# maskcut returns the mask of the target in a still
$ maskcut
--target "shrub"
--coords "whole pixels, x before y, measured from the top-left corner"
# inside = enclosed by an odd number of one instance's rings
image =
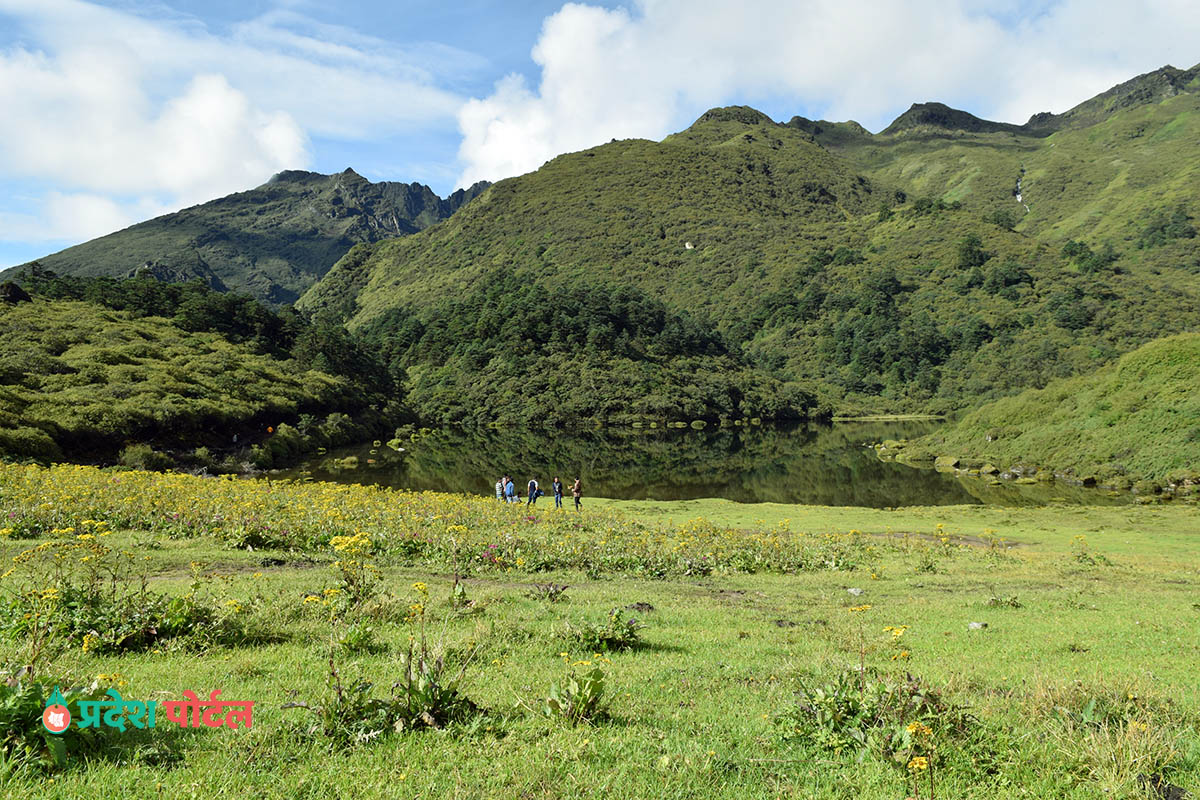
[[[561,719],[573,725],[590,722],[604,714],[603,703],[605,673],[597,666],[580,675],[570,672],[561,686],[557,683],[552,684],[548,695],[543,706],[543,713],[548,717]]]
[[[1135,244],[1139,249],[1146,249],[1164,245],[1177,239],[1193,238],[1198,234],[1195,228],[1191,223],[1192,218],[1188,214],[1186,208],[1180,206],[1172,212],[1162,210],[1149,219],[1144,227]]]
[[[94,524],[75,538],[46,541],[19,554],[0,588],[0,606],[3,610],[3,632],[13,639],[25,641],[30,649],[30,664],[48,643],[79,647],[86,653],[115,653],[143,650],[166,643],[197,645],[238,643],[250,638],[244,619],[250,605],[230,600],[222,609],[207,591],[207,581],[194,564],[191,588],[185,595],[174,597],[149,590],[134,553],[110,548],[100,540],[108,534],[102,525]]]
[[[575,625],[566,623],[563,635],[568,640],[588,650],[615,651],[634,648],[639,644],[640,636],[639,631],[645,626],[635,618],[623,619],[624,609],[614,608],[608,614],[604,622],[596,623],[586,619]]]
[[[368,653],[379,653],[386,649],[384,645],[377,641],[374,628],[360,622],[349,625],[336,640],[340,649],[347,653],[353,654]]]
[[[124,448],[121,452],[118,460],[121,465],[136,469],[156,471],[164,471],[172,467],[174,463],[170,457],[155,450],[148,444],[133,444]]]
[[[349,604],[355,607],[360,606],[377,593],[380,574],[374,563],[374,545],[367,533],[359,532],[351,536],[335,536],[330,541],[330,545],[338,559],[332,566],[340,579],[339,589]]]
[[[551,583],[541,584],[534,583],[526,592],[526,596],[536,600],[542,600],[551,603],[556,603],[567,599],[566,590],[570,587],[567,585]]]
[[[401,657],[403,672],[392,686],[389,697],[377,697],[372,694],[373,684],[363,679],[344,685],[333,658],[329,662],[326,697],[319,705],[302,702],[287,703],[284,707],[306,709],[315,715],[316,721],[305,732],[325,736],[336,746],[344,747],[367,743],[391,733],[424,728],[440,729],[454,723],[464,722],[481,713],[479,707],[459,691],[458,684],[470,658],[453,674],[442,656],[430,656],[423,637],[419,648],[410,643],[408,652]]]
[[[777,715],[775,721],[781,739],[836,753],[845,751],[864,750],[893,759],[899,756],[907,764],[905,756],[911,748],[914,730],[911,723],[918,723],[933,736],[953,736],[965,733],[971,720],[964,710],[943,700],[941,694],[910,675],[899,681],[869,680],[859,671],[845,671],[828,683],[818,686],[801,685],[797,700]]]
[[[1092,550],[1085,535],[1079,534],[1072,538],[1072,558],[1077,563],[1086,566],[1111,566],[1113,562],[1104,555]]]
[[[196,448],[193,452],[192,457],[195,463],[199,466],[205,468],[216,468],[217,462],[211,451],[208,447],[201,446]]]
[[[0,428],[0,457],[18,460],[31,459],[42,461],[62,460],[63,455],[58,445],[51,436],[44,431],[36,428],[22,426],[14,428]]]

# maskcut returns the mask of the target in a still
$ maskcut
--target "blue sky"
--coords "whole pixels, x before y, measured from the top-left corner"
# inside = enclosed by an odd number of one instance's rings
[[[660,138],[687,125],[709,106],[751,104],[779,120],[798,114],[817,118],[854,119],[877,131],[914,102],[938,100],[989,118],[1021,122],[1037,110],[1061,111],[1127,78],[1169,63],[1185,68],[1200,61],[1200,20],[1190,0],[1154,0],[1138,4],[1108,0],[792,0],[629,0],[625,2],[452,2],[264,0],[0,0],[0,196],[0,267],[16,264],[172,210],[257,185],[282,168],[332,172],[352,167],[372,180],[421,181],[442,195],[480,178],[495,180],[529,171],[555,155],[623,137]]]

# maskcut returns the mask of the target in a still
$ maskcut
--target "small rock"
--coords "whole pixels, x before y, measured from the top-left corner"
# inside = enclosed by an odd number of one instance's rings
[[[935,460],[934,465],[936,470],[943,471],[956,469],[960,463],[960,459],[953,456],[938,456]]]
[[[857,597],[862,595],[864,590],[856,587],[847,588],[847,592],[851,595]]]
[[[655,610],[653,605],[646,602],[640,601],[626,606],[626,609],[636,611],[640,613],[647,613]]]
[[[988,623],[984,622],[969,622],[967,626],[968,630],[979,630],[984,629],[988,627]]]

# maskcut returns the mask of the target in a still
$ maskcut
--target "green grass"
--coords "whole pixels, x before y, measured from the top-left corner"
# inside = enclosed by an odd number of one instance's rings
[[[461,689],[489,713],[475,725],[388,735],[373,743],[331,752],[323,738],[305,735],[306,712],[279,708],[290,700],[319,698],[324,691],[333,626],[324,607],[302,599],[334,583],[333,553],[321,547],[300,552],[231,550],[212,537],[176,538],[153,532],[118,532],[109,541],[147,554],[154,589],[185,591],[192,561],[206,562],[225,597],[260,597],[255,615],[283,638],[274,644],[98,657],[78,651],[53,652],[41,672],[77,678],[119,673],[124,697],[144,699],[221,688],[224,698],[256,700],[254,729],[173,734],[166,725],[98,760],[51,774],[22,774],[0,779],[0,797],[187,797],[221,791],[254,797],[750,797],[893,798],[905,795],[905,773],[874,754],[832,753],[781,739],[774,718],[791,705],[802,686],[825,682],[863,662],[872,675],[915,675],[972,715],[968,740],[942,740],[939,797],[1142,797],[1137,775],[1159,773],[1186,789],[1200,788],[1200,699],[1192,666],[1200,650],[1196,597],[1200,510],[1190,507],[1000,509],[967,507],[878,510],[735,504],[709,500],[684,504],[587,500],[587,513],[558,512],[556,519],[600,522],[583,535],[602,538],[625,525],[612,511],[636,515],[645,526],[703,516],[739,530],[762,531],[786,519],[793,534],[863,531],[855,569],[817,568],[794,574],[714,574],[644,580],[622,570],[529,572],[475,566],[465,582],[473,613],[457,614],[450,603],[452,578],[446,569],[419,568],[386,547],[378,557],[385,596],[363,613],[387,651],[335,657],[344,679],[362,675],[386,692],[415,626],[403,619],[418,580],[429,585],[428,628],[457,664],[476,646]],[[564,622],[601,618],[612,608],[647,602],[654,610],[629,612],[645,622],[641,648],[603,655],[610,715],[590,725],[568,727],[536,713],[552,682],[561,682],[569,661],[598,661],[557,636]],[[551,604],[525,596],[528,583],[568,583],[567,601]],[[1120,710],[1106,725],[1080,723],[1092,701]],[[430,496],[457,515],[486,512],[480,502]],[[900,642],[910,658],[892,661],[897,648],[884,626],[909,625]],[[4,664],[21,662],[24,642],[1,641]],[[0,541],[0,559],[7,560],[35,541]],[[987,547],[971,537],[986,535],[1016,545]],[[1077,558],[1083,533],[1093,564]],[[986,630],[967,631],[971,621],[988,622]]]
[[[1048,554],[1065,555],[1071,551],[1073,536],[1084,535],[1103,551],[1153,560],[1166,566],[1173,560],[1190,558],[1197,545],[1195,532],[1200,529],[1200,507],[1189,505],[1141,507],[1117,506],[1052,505],[1047,507],[1003,507],[984,505],[941,506],[882,509],[765,503],[743,504],[715,498],[688,501],[608,500],[595,497],[586,502],[606,511],[619,511],[650,522],[681,524],[700,517],[720,526],[743,530],[768,528],[783,524],[796,533],[848,532],[854,529],[873,536],[908,535],[936,536],[940,524],[944,534],[976,541],[995,535]]]
[[[1089,477],[1105,483],[1120,481],[1126,488],[1134,481],[1177,482],[1185,477],[1195,478],[1200,460],[1200,398],[1195,389],[1200,383],[1200,334],[1185,334],[1154,341],[1089,375],[1055,381],[1043,389],[1030,390],[1015,397],[1000,399],[971,413],[946,430],[936,431],[904,450],[904,457],[946,455],[990,462],[1002,469],[1021,462],[1082,478]]]

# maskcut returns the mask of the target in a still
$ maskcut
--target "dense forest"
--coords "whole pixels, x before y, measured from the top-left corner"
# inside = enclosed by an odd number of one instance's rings
[[[484,274],[473,290],[441,299],[417,316],[395,308],[355,331],[357,336],[374,345],[394,376],[404,376],[408,402],[420,417],[442,424],[505,424],[577,427],[582,423],[625,423],[637,420],[803,419],[821,415],[812,394],[796,383],[784,383],[750,367],[737,346],[729,344],[705,319],[674,312],[639,289],[597,283],[546,289],[500,269]]]
[[[498,271],[475,292],[440,300],[423,320],[394,314],[353,334],[328,314],[312,319],[290,307],[271,308],[248,296],[215,291],[202,282],[165,283],[146,276],[128,278],[60,276],[35,264],[16,276],[30,300],[0,305],[0,329],[7,347],[0,359],[0,451],[11,457],[122,457],[135,463],[159,462],[134,445],[148,442],[208,467],[215,453],[238,452],[256,466],[272,466],[311,448],[389,433],[397,425],[420,421],[432,424],[577,427],[647,418],[690,421],[728,418],[797,419],[818,415],[812,393],[757,372],[706,321],[675,313],[637,289],[596,286],[563,290],[554,315],[545,315],[540,291]],[[250,452],[245,447],[279,431]]]

